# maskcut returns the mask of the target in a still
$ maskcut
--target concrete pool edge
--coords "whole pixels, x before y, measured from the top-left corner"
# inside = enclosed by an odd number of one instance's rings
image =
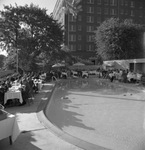
[[[41,100],[41,101],[38,107],[37,112],[37,116],[39,121],[48,129],[55,135],[59,138],[71,144],[83,149],[88,150],[109,150],[109,149],[93,144],[82,140],[67,133],[62,130],[56,126],[56,125],[49,121],[50,120],[46,117],[45,113],[46,109],[46,107],[50,106],[50,104],[53,99],[53,95],[54,95],[57,84],[58,83],[52,83],[53,86],[51,88],[51,92],[47,92],[45,96],[45,97],[49,98],[45,102]]]

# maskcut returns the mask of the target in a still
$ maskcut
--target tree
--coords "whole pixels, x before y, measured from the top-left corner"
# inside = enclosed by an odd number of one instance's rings
[[[142,46],[143,28],[142,26],[138,24],[134,24],[131,20],[126,20],[122,21],[117,18],[110,18],[102,23],[97,29],[97,30],[95,33],[95,41],[97,48],[96,50],[98,55],[100,55],[103,59],[104,60],[126,59],[130,59],[141,58],[143,50],[142,51]]]
[[[76,19],[78,12],[82,11],[82,6],[80,4],[81,0],[64,0],[63,6],[67,15],[68,13],[72,14]]]
[[[38,61],[40,55],[44,54],[43,55],[46,59],[50,57],[54,51],[56,52],[60,50],[61,49],[61,45],[63,42],[63,32],[62,27],[57,21],[52,18],[52,16],[47,15],[46,10],[42,9],[32,4],[29,6],[27,5],[23,6],[19,6],[15,5],[15,7],[10,5],[11,6],[4,6],[4,11],[1,11],[1,13],[4,18],[4,20],[0,27],[5,35],[5,37],[2,41],[6,44],[4,46],[8,53],[8,57],[12,50],[19,55],[19,65],[23,70],[27,69],[32,70],[33,66],[32,67],[28,64],[33,64]],[[16,57],[16,55],[14,56],[12,57]]]
[[[4,63],[6,56],[2,55],[0,55],[0,68],[3,68],[4,64]]]
[[[69,49],[69,23],[70,21],[69,20],[70,14],[73,15],[74,18],[78,18],[77,17],[78,12],[82,11],[82,5],[81,7],[80,2],[83,0],[63,0],[63,1],[62,5],[64,9],[64,13],[67,15],[67,19],[66,19],[67,21],[67,25],[65,29],[65,35],[67,40],[67,44],[65,43],[68,47]]]

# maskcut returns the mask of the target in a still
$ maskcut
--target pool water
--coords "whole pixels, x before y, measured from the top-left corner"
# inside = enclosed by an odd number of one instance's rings
[[[128,93],[133,94],[141,93],[142,92],[135,89],[124,87],[126,86],[119,85],[119,83],[114,84],[114,83],[109,82],[105,80],[100,80],[92,78],[93,79],[87,79],[71,80],[66,80],[68,81],[64,80],[64,81],[59,83],[58,86],[59,87],[61,87],[61,89],[65,90],[80,91],[78,92],[83,91],[81,92],[90,91],[94,92],[104,95],[120,95],[124,94],[124,95]]]
[[[66,133],[73,136],[93,144],[101,146],[107,149],[118,150],[141,150],[145,149],[144,119],[144,96],[144,92],[143,92],[132,87],[128,88],[118,83],[112,83],[108,81],[93,78],[91,79],[78,79],[64,80],[59,82],[54,94],[52,97],[51,102],[48,109],[46,109],[46,115],[51,122]]]

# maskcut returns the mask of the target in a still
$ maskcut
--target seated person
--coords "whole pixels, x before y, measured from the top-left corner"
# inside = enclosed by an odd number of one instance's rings
[[[71,74],[72,78],[78,78],[78,73],[75,71],[71,71]]]
[[[141,80],[142,74],[141,73],[137,73],[136,76],[137,83],[138,82],[142,81]]]
[[[127,79],[130,83],[131,82],[132,76],[132,72],[130,70],[127,75]]]
[[[129,71],[127,75],[127,77],[128,81],[133,83],[136,82],[136,74],[130,71]]]
[[[88,78],[89,76],[88,72],[86,71],[82,71],[82,78]]]
[[[0,121],[6,119],[8,115],[8,113],[4,110],[4,106],[0,104]]]
[[[61,71],[61,78],[66,79],[67,79],[67,74],[64,70],[62,73]]]

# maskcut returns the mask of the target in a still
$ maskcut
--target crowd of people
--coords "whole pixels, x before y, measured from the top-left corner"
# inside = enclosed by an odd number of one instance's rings
[[[57,70],[52,70],[49,72],[47,72],[47,78],[46,76],[47,80],[52,81],[54,81],[58,79],[62,79],[73,78],[77,78],[81,77],[84,78],[88,78],[89,76],[89,75],[88,71],[82,70],[77,69],[79,70],[62,69],[55,69]]]
[[[112,83],[114,81],[112,80],[117,80],[121,82],[128,83],[137,83],[141,82],[142,73],[132,71],[127,69],[128,70],[121,70],[123,69],[117,70],[119,69],[115,69],[113,70],[103,70],[101,76],[103,78],[109,78]]]
[[[32,103],[33,102],[34,96],[34,94],[38,92],[39,88],[38,90],[38,82],[43,80],[44,82],[46,75],[44,72],[41,72],[36,74],[32,73],[24,74],[25,75],[16,74],[9,76],[4,79],[3,78],[0,82],[0,104],[4,105],[4,97],[6,92],[13,86],[17,84],[17,85],[21,85],[19,87],[20,92],[21,91],[23,102],[22,104],[19,103],[19,100],[18,103],[19,105],[24,105],[29,102],[30,102],[30,98]],[[13,101],[11,100],[9,100],[6,105],[10,105]],[[17,102],[16,100],[15,102]]]
[[[4,105],[4,97],[6,92],[12,87],[15,82],[19,83],[21,85],[19,89],[21,91],[23,100],[23,103],[19,105],[24,105],[29,102],[29,99],[33,99],[34,98],[34,94],[38,92],[38,83],[40,80],[44,82],[44,80],[51,81],[55,81],[59,79],[76,78],[89,78],[92,74],[99,78],[108,79],[112,82],[115,80],[117,80],[121,82],[130,83],[136,83],[141,81],[142,74],[140,73],[135,73],[131,71],[127,70],[117,69],[109,70],[99,69],[91,71],[81,70],[80,69],[76,70],[64,69],[65,68],[61,69],[58,68],[58,69],[48,71],[47,73],[42,72],[36,73],[30,73],[22,75],[18,74],[6,77],[6,78],[0,81],[0,104]]]
[[[137,83],[141,81],[142,73],[138,72],[134,72],[130,70],[126,69],[127,70],[119,69],[107,69],[109,70],[101,69],[99,67],[99,69],[91,71],[81,70],[80,69],[74,70],[65,69],[63,70],[53,70],[55,71],[51,70],[49,74],[49,76],[48,74],[50,80],[55,80],[65,78],[63,79],[70,78],[78,78],[80,77],[85,78],[89,78],[89,76],[93,74],[94,75],[95,75],[100,78],[106,79],[110,79],[111,82],[115,81],[113,80],[118,80],[119,82],[132,83]]]

